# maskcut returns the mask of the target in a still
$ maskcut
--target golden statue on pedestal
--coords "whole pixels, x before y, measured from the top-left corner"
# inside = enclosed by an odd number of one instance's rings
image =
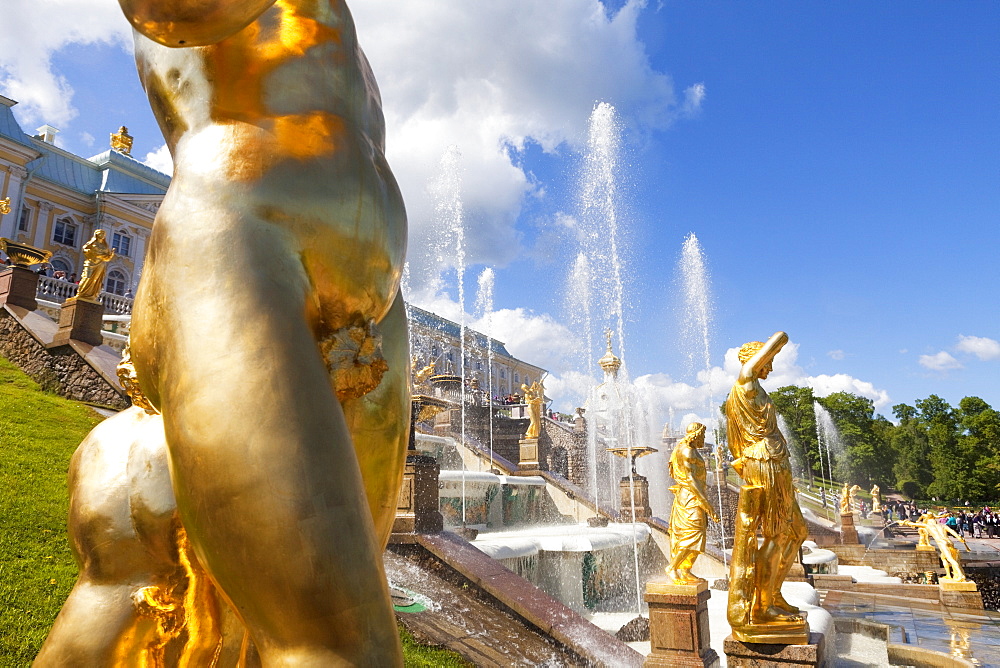
[[[669,488],[674,494],[669,527],[671,560],[666,573],[672,577],[674,584],[695,584],[706,580],[692,574],[691,569],[699,554],[705,551],[707,524],[706,515],[718,523],[719,517],[707,498],[705,490],[706,478],[705,462],[697,449],[704,446],[706,427],[702,423],[693,422],[688,425],[685,436],[676,444],[668,463],[668,473],[676,483]]]
[[[524,393],[524,400],[528,407],[529,425],[523,439],[538,439],[540,435],[541,431],[542,408],[544,401],[544,387],[542,383],[536,380],[529,386],[522,384],[521,388]]]
[[[106,232],[102,229],[97,229],[90,240],[83,245],[84,266],[75,298],[93,302],[97,302],[103,289],[107,263],[115,257],[115,251],[108,246],[106,239]]]
[[[0,215],[5,215],[11,213],[10,201],[10,197],[6,197],[0,200]]]
[[[872,501],[872,513],[882,513],[882,507],[880,489],[878,485],[874,484],[870,492]]]
[[[786,442],[778,427],[775,407],[759,382],[771,373],[773,358],[788,341],[787,333],[777,332],[766,342],[751,342],[742,346],[738,354],[742,368],[726,402],[728,444],[734,457],[733,467],[745,482],[740,491],[736,519],[728,605],[728,619],[736,639],[754,643],[807,644],[809,639],[808,626],[797,608],[786,602],[780,592],[781,584],[798,555],[798,550],[807,536],[807,530],[795,493]],[[758,530],[763,536],[763,543],[758,547]]]
[[[917,523],[902,519],[898,524],[917,528],[921,535],[922,542],[927,544],[927,536],[933,537],[938,548],[940,558],[945,569],[946,574],[939,580],[951,582],[968,582],[961,565],[958,551],[949,535],[959,540],[969,550],[968,546],[964,538],[958,534],[944,523],[939,522],[939,519],[946,518],[946,514],[939,518],[928,513],[921,516]]]
[[[119,0],[134,29],[139,74],[174,161],[174,179],[156,219],[133,313],[130,347],[138,384],[160,416],[133,409],[98,426],[87,450],[108,455],[77,458],[70,528],[86,567],[98,569],[73,590],[39,656],[39,666],[155,665],[142,653],[180,643],[222,651],[235,641],[242,666],[258,651],[262,666],[402,665],[402,653],[381,559],[394,519],[405,460],[410,411],[407,323],[399,288],[407,235],[403,200],[384,156],[384,122],[375,79],[360,46],[344,0]],[[126,489],[107,472],[132,460],[131,442],[155,448],[158,433],[175,506],[161,493],[149,496],[157,523],[125,521],[144,514],[141,495],[124,497],[114,511],[139,548],[104,552],[100,531],[112,509],[99,503],[100,493]],[[177,665],[214,665],[212,657],[200,654]],[[153,483],[139,475],[136,490]],[[210,597],[198,583],[212,583]]]
[[[850,514],[853,512],[852,505],[852,496],[851,489],[848,483],[844,483],[840,496],[840,514]]]

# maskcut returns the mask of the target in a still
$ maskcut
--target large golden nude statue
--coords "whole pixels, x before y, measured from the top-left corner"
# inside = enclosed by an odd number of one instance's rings
[[[384,124],[377,88],[343,0],[119,0],[134,28],[138,71],[175,163],[174,179],[157,216],[135,304],[131,332],[136,381],[161,416],[149,416],[164,438],[178,530],[152,532],[152,545],[101,564],[100,586],[73,592],[38,659],[39,665],[128,665],[136,650],[135,610],[184,608],[185,637],[225,627],[230,613],[266,666],[400,665],[401,651],[380,557],[393,523],[405,455],[409,416],[409,365],[405,315],[399,289],[407,229],[401,196],[384,157]],[[98,532],[105,508],[95,500],[84,504],[84,482],[102,476],[100,456],[79,458],[73,471],[81,503],[71,531]],[[124,416],[90,443],[96,453],[138,437]],[[179,565],[187,585],[148,590],[150,577]],[[184,605],[176,600],[202,579],[217,593]],[[113,630],[90,639],[79,636],[103,615]],[[137,619],[158,619],[164,634],[178,630],[153,613]],[[201,657],[185,665],[213,665]]]
[[[730,578],[728,618],[735,637],[743,642],[803,644],[808,642],[808,626],[797,608],[786,602],[779,590],[807,535],[807,530],[795,493],[786,442],[778,427],[775,407],[759,382],[771,373],[773,358],[788,341],[787,333],[777,332],[765,343],[753,342],[742,345],[738,354],[742,369],[725,403],[728,443],[734,459],[732,466],[744,481],[739,494]],[[758,531],[764,538],[758,548]]]

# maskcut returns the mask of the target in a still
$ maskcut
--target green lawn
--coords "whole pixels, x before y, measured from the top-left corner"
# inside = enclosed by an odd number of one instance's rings
[[[77,568],[71,554],[66,533],[68,502],[66,475],[70,458],[78,443],[102,418],[85,405],[44,392],[29,378],[0,356],[0,668],[29,666],[76,580]],[[456,653],[417,644],[409,634],[401,630],[406,666],[468,666]]]

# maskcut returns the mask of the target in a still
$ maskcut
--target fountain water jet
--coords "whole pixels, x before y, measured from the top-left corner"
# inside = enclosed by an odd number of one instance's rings
[[[710,337],[713,310],[709,276],[704,253],[696,236],[692,231],[683,242],[679,267],[683,292],[683,308],[681,322],[681,340],[688,372],[691,376],[704,369],[708,388],[706,415],[713,416],[717,413],[712,385]],[[722,465],[722,452],[717,450],[715,475],[720,517],[724,511],[722,488],[725,483]],[[726,545],[724,522],[718,523],[722,547]],[[718,419],[708,427],[713,428],[718,427]],[[724,565],[727,565],[725,553],[723,549]],[[716,448],[721,447],[716,437]]]
[[[487,396],[489,436],[490,470],[494,469],[493,452],[494,441],[493,428],[493,379],[492,375],[493,359],[492,330],[492,316],[494,305],[495,274],[492,268],[486,267],[479,276],[476,305],[476,310],[483,323],[481,328],[486,337],[487,379]]]

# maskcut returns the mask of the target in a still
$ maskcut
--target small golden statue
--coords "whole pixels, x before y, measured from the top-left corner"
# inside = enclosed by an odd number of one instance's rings
[[[771,373],[773,358],[789,340],[787,334],[778,331],[766,342],[750,342],[741,347],[738,354],[742,368],[726,402],[728,444],[735,459],[732,465],[745,482],[740,491],[737,510],[728,604],[728,619],[736,639],[753,643],[807,644],[809,639],[808,625],[798,609],[783,599],[780,588],[807,535],[807,529],[795,494],[787,444],[778,427],[775,406],[759,382]],[[758,546],[758,530],[763,534],[763,542]]]
[[[526,439],[536,439],[540,437],[541,429],[542,407],[544,400],[544,387],[542,383],[536,380],[529,386],[522,384],[521,388],[524,393],[524,398],[527,405],[530,422],[524,437]]]
[[[676,444],[668,463],[668,472],[676,484],[668,488],[675,494],[670,517],[670,542],[671,560],[666,573],[673,577],[673,584],[694,584],[706,581],[690,573],[698,555],[705,550],[707,527],[706,515],[718,523],[719,517],[707,498],[705,490],[706,478],[706,465],[698,449],[704,446],[706,427],[702,423],[692,422],[687,426],[686,435]]]
[[[871,489],[872,509],[872,513],[882,513],[882,507],[880,489],[876,483]]]
[[[11,213],[10,201],[11,201],[9,196],[3,199],[0,199],[0,215],[5,215]]]
[[[926,544],[928,536],[933,537],[938,548],[940,558],[947,574],[940,581],[957,582],[968,582],[960,563],[959,553],[949,535],[961,541],[968,551],[969,549],[965,539],[940,520],[948,516],[943,513],[940,518],[928,513],[921,516],[917,523],[902,519],[899,524],[916,528],[921,535],[921,541]]]
[[[421,368],[417,368],[418,360],[417,356],[413,356],[411,360],[411,368],[413,375],[412,385],[415,390],[422,389],[429,391],[429,380],[435,373],[436,369],[436,365],[433,361]]]
[[[75,297],[86,301],[97,302],[103,288],[107,262],[115,258],[115,251],[107,245],[105,230],[97,229],[90,240],[83,245],[84,267]]]
[[[840,514],[852,514],[851,499],[851,491],[848,483],[844,483],[840,496]]]
[[[129,134],[126,126],[121,126],[117,133],[112,133],[110,137],[110,144],[112,149],[125,155],[130,155],[133,144],[133,137]]]

